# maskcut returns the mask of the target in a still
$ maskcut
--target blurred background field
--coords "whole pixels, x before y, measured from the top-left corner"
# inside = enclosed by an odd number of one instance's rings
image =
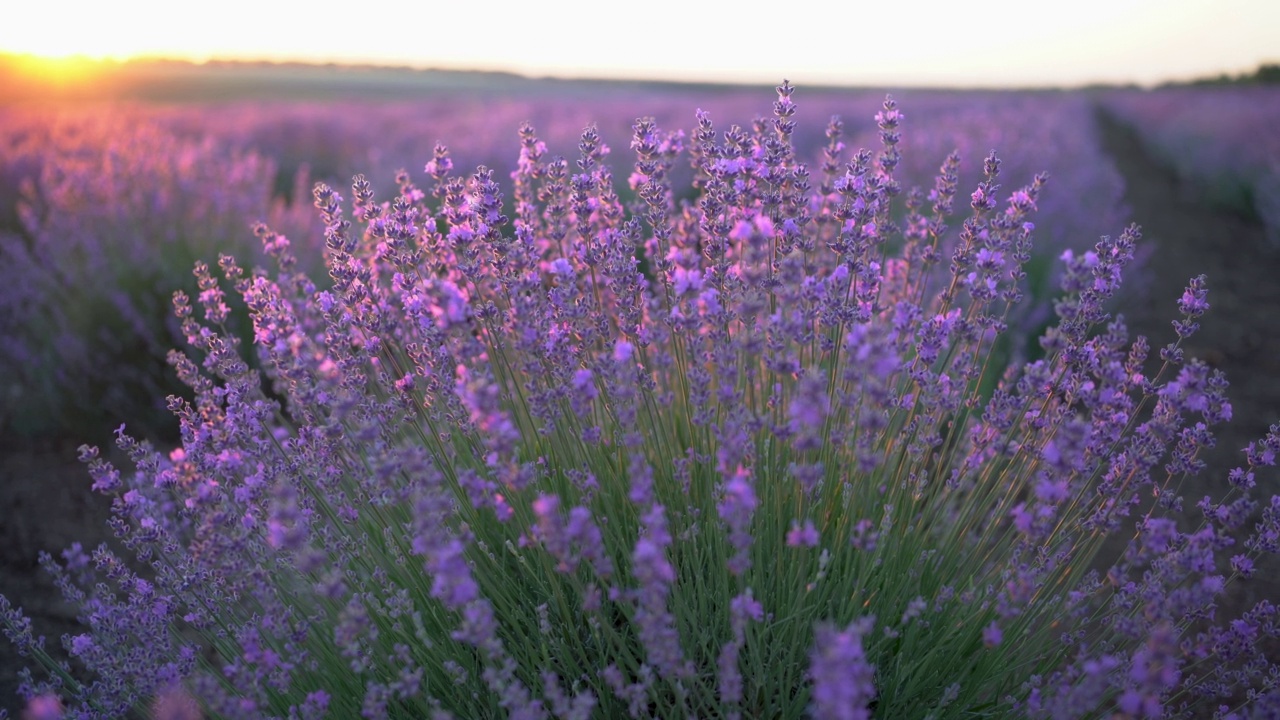
[[[42,95],[13,58],[0,65],[0,277],[0,428],[19,437],[104,438],[122,422],[153,438],[171,428],[162,398],[180,390],[163,364],[166,351],[181,341],[168,303],[173,290],[195,291],[191,263],[229,253],[249,268],[263,259],[251,226],[261,221],[294,240],[309,271],[323,277],[322,255],[309,189],[316,180],[347,188],[354,173],[364,173],[385,196],[401,169],[419,177],[437,142],[446,143],[460,173],[482,164],[508,176],[518,156],[517,128],[528,120],[553,155],[575,157],[578,135],[594,124],[610,148],[621,195],[628,198],[629,137],[635,118],[652,115],[663,129],[690,129],[696,109],[708,110],[718,127],[745,126],[769,111],[769,87],[532,79],[498,73],[240,63],[135,62],[101,67]],[[1021,92],[906,89],[895,94],[905,114],[903,184],[928,189],[948,152],[961,153],[960,188],[975,186],[987,151],[996,150],[1003,161],[1004,192],[1012,191],[1043,170],[1052,175],[1036,219],[1038,247],[1027,288],[1034,298],[1014,320],[1016,358],[1036,351],[1033,340],[1049,317],[1055,260],[1065,249],[1086,250],[1103,234],[1117,234],[1132,217],[1125,203],[1125,181],[1100,143],[1100,115],[1131,128],[1143,149],[1177,176],[1184,190],[1178,202],[1200,202],[1263,227],[1280,243],[1280,99],[1275,85]],[[843,142],[851,149],[878,146],[872,116],[887,91],[881,89],[800,88],[797,151],[818,172],[830,118],[843,118]],[[676,187],[688,183],[688,167],[677,168]]]
[[[400,169],[419,175],[438,141],[447,144],[460,173],[484,164],[507,177],[518,159],[518,126],[530,121],[551,154],[574,158],[580,131],[594,124],[613,153],[620,193],[626,198],[631,126],[639,116],[653,116],[662,128],[689,130],[700,107],[723,129],[769,113],[770,87],[537,80],[499,74],[324,67],[151,62],[125,64],[112,73],[38,98],[11,82],[0,115],[0,248],[4,253],[0,299],[4,428],[21,436],[99,437],[122,422],[150,435],[165,431],[164,395],[181,390],[168,379],[163,355],[180,340],[167,300],[175,289],[195,290],[190,265],[199,258],[213,265],[220,253],[233,254],[248,268],[262,260],[251,226],[262,221],[293,239],[313,274],[324,275],[310,189],[316,180],[347,188],[354,173],[363,173],[385,194]],[[1038,216],[1043,259],[1033,282],[1045,292],[1052,260],[1066,247],[1083,248],[1124,226],[1123,181],[1098,144],[1094,97],[1080,92],[964,92],[915,90],[898,94],[906,116],[903,178],[927,190],[947,153],[957,149],[962,157],[960,187],[976,184],[986,152],[999,150],[1009,191],[1048,169],[1054,175]],[[848,148],[877,147],[873,116],[886,91],[802,88],[797,150],[818,172],[828,121],[840,115]],[[1020,320],[1030,330],[1050,316],[1044,304]],[[688,185],[688,167],[677,169],[676,186]]]
[[[608,147],[620,195],[629,198],[631,124],[649,115],[664,129],[690,131],[697,108],[708,110],[720,131],[770,113],[772,87],[526,78],[499,73],[243,63],[138,62],[104,66],[61,84],[35,79],[16,57],[0,61],[0,451],[2,592],[30,604],[55,630],[73,621],[34,576],[36,551],[59,551],[70,536],[89,544],[105,538],[102,501],[88,496],[88,479],[70,460],[79,441],[107,444],[119,424],[162,445],[174,441],[177,426],[164,408],[164,396],[184,391],[165,362],[166,351],[183,343],[169,301],[175,289],[198,294],[191,264],[231,253],[247,268],[265,262],[253,226],[261,221],[287,236],[311,277],[323,279],[323,238],[309,193],[318,180],[349,190],[352,175],[364,172],[385,199],[401,169],[419,179],[437,143],[447,144],[460,174],[485,164],[505,179],[516,165],[520,123],[530,121],[551,154],[575,159],[581,130],[595,124]],[[994,148],[1003,161],[1001,199],[1045,170],[1051,177],[1036,214],[1037,256],[1032,262],[1023,314],[1012,319],[1011,360],[1036,354],[1035,338],[1049,320],[1058,259],[1064,251],[1085,252],[1104,234],[1117,235],[1132,220],[1148,226],[1148,252],[1118,306],[1159,348],[1186,278],[1209,271],[1210,302],[1221,308],[1203,321],[1216,340],[1201,353],[1235,380],[1262,383],[1236,396],[1239,436],[1252,439],[1280,417],[1275,316],[1280,226],[1280,85],[1264,85],[1265,69],[1252,82],[1180,87],[1015,91],[898,90],[893,93],[904,114],[902,183],[928,189],[948,152],[962,156],[959,187],[966,196],[979,180],[983,157]],[[799,87],[796,148],[818,177],[831,116],[840,115],[848,148],[879,148],[874,115],[887,90]],[[231,328],[247,345],[252,331],[241,313]],[[1231,434],[1222,443],[1223,458],[1244,444]],[[0,685],[0,708],[12,698],[12,687]],[[674,185],[688,185],[687,167]]]

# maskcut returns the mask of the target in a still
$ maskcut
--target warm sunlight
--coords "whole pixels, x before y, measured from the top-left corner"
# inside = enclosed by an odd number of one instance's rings
[[[0,52],[50,57],[216,59],[388,64],[457,69],[503,70],[533,75],[775,83],[782,76],[799,83],[977,86],[1075,85],[1098,82],[1146,84],[1251,69],[1275,57],[1275,28],[1280,27],[1280,4],[1271,0],[1080,0],[1067,4],[1030,4],[1020,0],[990,0],[978,13],[968,4],[939,0],[905,0],[892,8],[821,0],[792,0],[762,13],[721,11],[719,4],[658,0],[616,12],[586,0],[559,0],[532,4],[495,0],[478,13],[467,3],[403,3],[369,0],[355,10],[348,3],[227,0],[198,11],[158,0],[13,2],[0,25]]]
[[[49,55],[51,56],[23,55],[16,58],[15,69],[19,78],[55,89],[66,89],[83,86],[99,74],[103,68],[100,61],[76,54],[64,56]]]

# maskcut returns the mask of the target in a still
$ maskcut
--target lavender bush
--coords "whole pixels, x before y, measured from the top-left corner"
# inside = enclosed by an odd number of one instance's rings
[[[306,163],[317,177],[334,177],[336,169],[375,168],[369,182],[392,178],[399,158],[429,155],[424,139],[442,137],[457,139],[450,146],[451,157],[461,166],[486,165],[502,175],[516,167],[511,157],[500,150],[522,118],[539,128],[539,138],[551,147],[571,146],[583,125],[593,121],[602,141],[613,147],[629,144],[633,119],[644,112],[660,126],[682,124],[695,99],[723,123],[727,119],[748,128],[769,122],[760,115],[757,94],[743,90],[725,90],[696,97],[689,91],[619,92],[597,87],[589,96],[578,96],[567,88],[553,99],[502,96],[502,101],[462,93],[432,102],[410,102],[373,105],[324,104],[269,107],[232,105],[210,118],[207,110],[179,121],[195,129],[213,125],[290,168]],[[1023,291],[1029,296],[1011,311],[998,355],[1016,362],[1038,356],[1037,338],[1053,320],[1052,299],[1062,251],[1080,249],[1079,238],[1095,238],[1125,224],[1124,183],[1110,158],[1101,150],[1092,99],[1080,93],[915,91],[908,94],[915,118],[896,177],[905,185],[931,185],[939,159],[956,150],[962,157],[980,157],[993,147],[1001,147],[1004,172],[1029,179],[1039,168],[1054,168],[1052,189],[1037,202],[1037,250],[1024,266]],[[884,97],[865,91],[817,94],[806,105],[815,116],[836,116]],[[828,141],[824,127],[814,126],[796,131],[791,139],[796,158],[820,163]],[[840,122],[838,142],[854,147],[878,144],[878,128],[869,117]],[[690,167],[677,163],[668,176],[679,200],[696,198]],[[958,168],[959,186],[967,188],[982,180],[979,162]],[[624,204],[635,197],[625,178],[613,178]],[[1128,292],[1133,292],[1142,260],[1140,255],[1130,266]],[[952,247],[938,248],[949,255]]]
[[[90,629],[62,641],[78,665],[53,663],[23,616],[0,597],[5,634],[51,672],[25,684],[33,715],[193,717],[801,717],[1182,717],[1201,710],[1236,719],[1280,711],[1275,665],[1257,647],[1278,632],[1275,606],[1265,600],[1240,618],[1214,618],[1214,601],[1280,540],[1280,498],[1265,499],[1260,524],[1242,527],[1258,505],[1256,471],[1274,464],[1280,426],[1248,449],[1225,497],[1183,500],[1176,491],[1229,413],[1223,376],[1180,351],[1207,306],[1204,278],[1193,279],[1179,303],[1178,342],[1162,350],[1159,372],[1143,372],[1149,347],[1104,310],[1139,239],[1136,227],[1067,258],[1055,324],[1043,338],[1045,358],[1005,369],[989,362],[1028,261],[1042,178],[1002,192],[998,158],[989,155],[962,222],[952,225],[959,159],[949,157],[928,193],[899,192],[901,113],[891,99],[876,117],[883,147],[846,157],[836,132],[813,174],[791,146],[796,107],[784,82],[770,123],[718,132],[703,111],[688,137],[641,118],[634,127],[633,205],[621,202],[597,131],[584,131],[574,163],[552,156],[526,125],[506,216],[504,190],[488,168],[460,178],[439,146],[420,185],[404,174],[393,199],[380,202],[363,176],[353,182],[350,210],[332,187],[317,186],[332,287],[324,291],[300,271],[286,236],[260,230],[278,272],[246,272],[230,256],[198,269],[199,296],[174,296],[186,339],[203,357],[170,356],[196,401],[171,398],[183,445],[166,455],[121,433],[118,442],[138,466],[126,474],[83,447],[96,490],[115,496],[115,532],[141,563],[130,565],[104,548],[42,558]],[[255,348],[277,403],[226,331],[228,286],[245,299],[253,318]],[[691,157],[697,202],[678,202],[669,178],[684,152]]]
[[[107,421],[124,417],[150,427],[171,422],[162,404],[154,408],[158,421],[149,422],[150,400],[181,388],[164,377],[164,355],[183,337],[167,305],[174,286],[195,286],[195,282],[180,283],[196,259],[233,249],[250,261],[263,256],[246,231],[253,219],[267,220],[298,231],[311,224],[305,214],[293,212],[273,200],[274,163],[263,155],[229,147],[210,135],[181,137],[145,112],[91,110],[84,112],[14,112],[0,118],[5,133],[0,155],[0,329],[5,339],[0,353],[0,427],[8,424],[21,433],[96,433]]]

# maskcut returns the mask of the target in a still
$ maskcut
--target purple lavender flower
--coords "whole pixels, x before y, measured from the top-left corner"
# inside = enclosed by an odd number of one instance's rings
[[[793,520],[791,527],[787,534],[786,542],[788,546],[797,547],[801,546],[814,547],[818,545],[820,540],[819,533],[813,524],[812,520],[806,519],[802,527],[798,521]]]
[[[871,717],[869,706],[876,696],[875,667],[868,663],[861,640],[874,628],[874,619],[862,618],[841,631],[829,625],[819,626],[815,633],[814,649],[810,659],[810,674],[814,681],[812,715],[816,718],[843,720],[865,720]]]
[[[203,715],[197,703],[186,690],[179,686],[170,686],[159,693],[153,701],[151,710],[152,716],[156,720],[202,720]]]
[[[24,720],[60,720],[63,716],[64,708],[56,695],[40,695],[29,701],[23,714]]]
[[[1000,645],[1003,641],[1003,632],[995,621],[994,621],[983,629],[983,642],[986,647],[995,647]]]

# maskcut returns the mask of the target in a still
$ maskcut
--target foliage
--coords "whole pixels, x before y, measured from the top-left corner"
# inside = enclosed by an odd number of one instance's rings
[[[317,186],[332,287],[324,290],[300,271],[285,236],[259,232],[278,272],[247,272],[226,255],[218,267],[252,314],[254,348],[276,402],[224,328],[230,314],[220,282],[198,265],[199,296],[174,296],[184,337],[203,357],[170,356],[196,400],[171,399],[183,446],[166,456],[120,433],[138,471],[124,474],[84,447],[96,489],[116,497],[117,534],[151,571],[141,575],[105,549],[44,559],[91,630],[63,641],[83,670],[53,663],[51,680],[27,682],[31,702],[84,717],[115,717],[150,705],[157,716],[276,717],[799,717],[840,718],[1182,716],[1248,694],[1251,712],[1276,711],[1275,669],[1256,644],[1277,634],[1276,608],[1265,600],[1242,618],[1210,622],[1214,599],[1280,542],[1279,497],[1240,549],[1229,544],[1255,506],[1255,470],[1274,464],[1280,427],[1249,449],[1229,495],[1184,516],[1176,490],[1230,411],[1221,374],[1167,346],[1158,374],[1143,374],[1148,347],[1105,311],[1139,238],[1135,227],[1082,253],[1070,252],[1042,358],[1004,369],[990,355],[1022,293],[1043,177],[1001,193],[999,159],[989,155],[963,221],[952,224],[960,158],[948,157],[930,191],[904,191],[898,180],[901,113],[891,99],[876,116],[882,149],[845,155],[838,121],[830,124],[824,161],[814,174],[795,155],[792,87],[783,83],[770,121],[718,133],[705,111],[688,137],[643,118],[634,124],[630,207],[620,201],[598,132],[584,131],[575,163],[553,156],[526,125],[509,207],[491,169],[456,177],[446,148],[437,147],[420,186],[404,173],[392,200],[379,202],[368,180],[356,177],[349,214],[334,188]],[[0,598],[5,633],[23,650],[48,661],[27,620]],[[1180,299],[1179,344],[1208,306],[1202,277]],[[687,151],[697,200],[680,202],[670,176]],[[1126,551],[1111,557],[1105,541],[1131,535]]]
[[[7,142],[0,150],[0,186],[6,189],[0,229],[0,328],[6,341],[0,349],[0,418],[21,435],[57,432],[84,437],[126,419],[150,432],[171,425],[163,406],[149,402],[182,388],[166,375],[163,359],[168,349],[182,342],[180,329],[168,310],[168,298],[176,287],[196,288],[189,272],[194,260],[232,249],[248,258],[260,257],[249,229],[252,221],[271,219],[291,231],[304,231],[310,222],[272,203],[273,162],[258,154],[227,147],[210,136],[185,138],[144,116],[91,112],[50,116],[34,113],[6,118]]]

